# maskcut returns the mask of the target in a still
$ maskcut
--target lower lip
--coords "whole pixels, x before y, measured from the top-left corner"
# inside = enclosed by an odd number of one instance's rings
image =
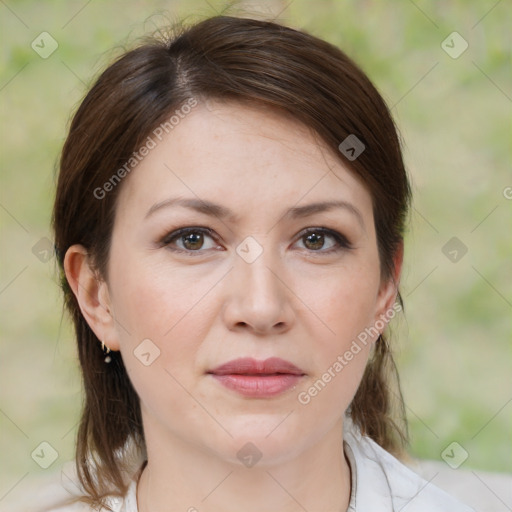
[[[211,374],[215,379],[227,388],[235,391],[242,395],[249,397],[256,397],[261,398],[274,396],[284,392],[294,387],[302,377],[301,375],[288,374],[266,375],[243,375],[237,374],[219,375]]]

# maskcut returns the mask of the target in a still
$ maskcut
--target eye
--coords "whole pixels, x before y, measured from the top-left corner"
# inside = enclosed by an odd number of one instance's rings
[[[330,253],[344,249],[349,249],[353,247],[344,235],[336,231],[324,228],[310,228],[304,232],[303,231],[298,241],[302,243],[304,248],[312,252]]]
[[[215,241],[211,230],[207,228],[195,227],[188,227],[179,229],[167,235],[162,239],[161,244],[176,252],[181,252],[190,254],[195,252],[198,253],[213,249],[219,247]]]

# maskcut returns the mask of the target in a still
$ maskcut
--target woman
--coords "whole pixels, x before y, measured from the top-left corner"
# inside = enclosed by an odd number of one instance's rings
[[[86,401],[78,435],[76,460],[85,506],[125,512],[192,511],[470,511],[407,469],[392,454],[400,457],[404,451],[403,407],[393,360],[384,333],[388,322],[402,309],[398,288],[403,252],[403,233],[411,195],[398,137],[385,103],[363,72],[338,49],[308,34],[270,22],[216,16],[191,27],[168,41],[153,40],[124,55],[101,75],[75,114],[62,155],[54,213],[55,240],[65,299],[75,325]]]

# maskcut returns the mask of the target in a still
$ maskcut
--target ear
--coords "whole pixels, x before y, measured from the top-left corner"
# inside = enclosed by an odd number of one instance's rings
[[[83,316],[99,340],[112,350],[119,350],[119,344],[115,329],[115,322],[107,284],[92,267],[90,258],[85,248],[80,245],[73,245],[67,250],[64,260],[64,269],[67,280],[77,300]]]
[[[393,260],[393,264],[392,275],[387,279],[382,281],[378,292],[376,312],[374,322],[375,326],[382,326],[382,323],[387,324],[391,318],[395,317],[396,311],[396,307],[393,307],[396,301],[401,273],[403,260],[404,246],[403,241],[401,241],[396,250]],[[378,330],[382,333],[385,327]]]

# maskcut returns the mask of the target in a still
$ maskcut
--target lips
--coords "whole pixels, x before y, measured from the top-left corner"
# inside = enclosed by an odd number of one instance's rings
[[[305,375],[302,370],[290,362],[276,357],[273,357],[262,361],[250,358],[241,358],[227,362],[208,372],[217,375],[227,375],[231,374],[246,375],[267,375],[280,374]]]
[[[221,384],[225,387],[247,397],[262,398],[278,395],[295,386],[306,373],[290,362],[279,358],[273,357],[265,360],[258,360],[250,358],[241,358],[230,361],[215,368],[207,373],[211,375]]]

